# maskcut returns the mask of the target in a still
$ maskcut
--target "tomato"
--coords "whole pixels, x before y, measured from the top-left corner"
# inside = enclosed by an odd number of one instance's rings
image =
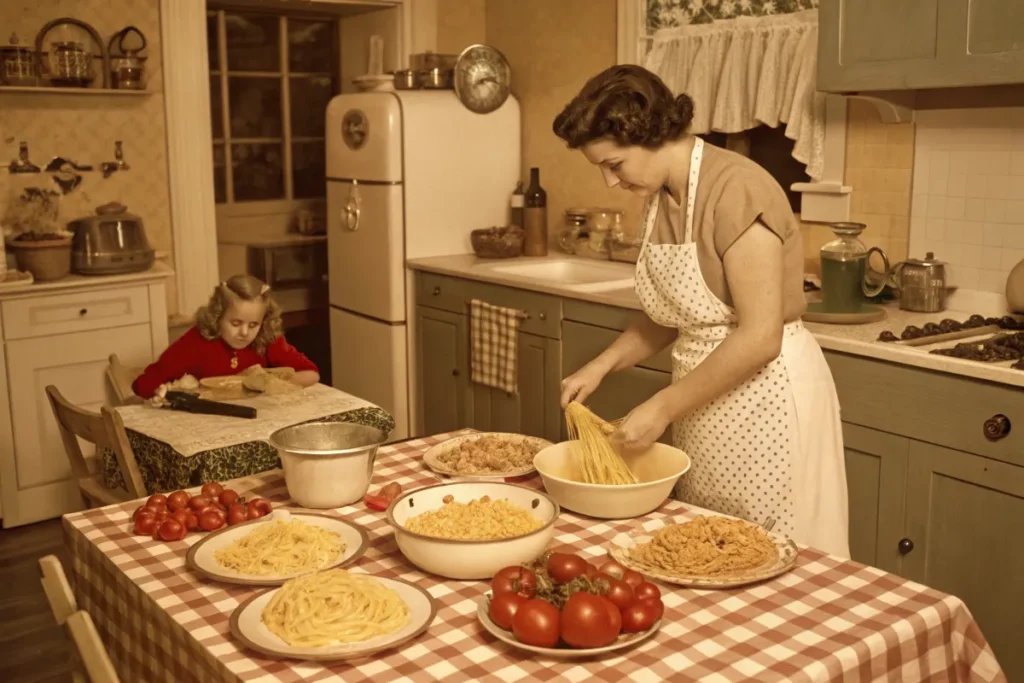
[[[161,522],[166,519],[171,515],[170,511],[166,507],[156,511],[155,516],[157,521]]]
[[[246,508],[244,504],[235,502],[237,503],[232,503],[228,509],[226,518],[228,525],[234,525],[248,520]]]
[[[212,531],[220,528],[224,525],[226,520],[219,512],[210,510],[200,515],[199,520],[199,527],[204,531]]]
[[[622,617],[621,610],[604,596],[604,602],[609,613],[609,617],[613,625],[617,640],[619,634],[621,634],[622,626]]]
[[[189,514],[186,521],[186,529],[188,532],[195,531],[199,530],[200,526],[198,516],[194,514]]]
[[[614,560],[608,560],[598,567],[599,571],[603,572],[616,579],[621,581],[626,570],[623,566]]]
[[[499,570],[492,579],[491,588],[495,596],[506,593],[514,593],[526,598],[532,598],[536,590],[536,575],[531,570],[517,566],[511,566]]]
[[[655,621],[661,618],[664,614],[665,609],[664,604],[660,598],[649,598],[640,599],[638,602],[646,607],[649,607],[655,611]]]
[[[566,553],[552,553],[549,558],[547,564],[547,570],[553,580],[560,583],[566,583],[580,575],[585,573],[589,565],[579,556]]]
[[[512,592],[507,592],[500,594],[495,594],[492,598],[490,602],[488,613],[492,621],[501,628],[507,630],[512,630],[513,622],[515,616],[520,606],[526,602],[527,598]]]
[[[233,490],[229,489],[226,489],[218,495],[218,500],[221,505],[228,507],[239,499],[239,494]]]
[[[155,516],[160,508],[154,507],[149,506],[148,503],[137,508],[134,512],[132,517],[133,521],[138,518],[141,514],[150,514]],[[166,510],[166,507],[162,508]]]
[[[620,610],[626,607],[636,600],[633,588],[628,584],[623,581],[612,579],[609,582],[609,587],[605,597],[611,602]]]
[[[179,490],[171,494],[167,498],[167,507],[173,511],[174,510],[188,507],[189,499],[189,495],[187,492]]]
[[[137,535],[150,535],[152,534],[157,523],[155,515],[149,514],[140,514],[135,517],[133,529],[133,533]]]
[[[201,494],[215,501],[225,489],[220,483],[214,482],[208,482],[201,487]]]
[[[393,482],[386,485],[379,491],[378,495],[388,500],[389,503],[399,496],[402,492],[402,488],[400,484],[396,482]]]
[[[657,611],[655,607],[650,604],[645,604],[641,601],[636,601],[622,610],[622,631],[626,633],[632,633],[645,631],[651,627],[657,619]]]
[[[637,599],[641,600],[645,598],[660,598],[661,594],[659,589],[655,584],[645,581],[634,587],[634,592]]]
[[[558,609],[548,602],[538,599],[530,599],[523,602],[518,608],[513,619],[512,632],[519,641],[525,644],[540,647],[553,647],[557,645],[560,633],[560,615]]]
[[[616,621],[612,618],[609,603],[605,598],[581,591],[570,596],[563,607],[561,617],[561,638],[570,646],[576,648],[592,648],[603,647],[613,642],[619,634]]]
[[[272,511],[272,507],[269,501],[261,498],[255,498],[247,503],[246,507],[248,519],[258,519],[268,514]]]
[[[162,540],[167,542],[180,540],[184,538],[186,531],[185,527],[174,519],[170,518],[163,521],[159,528],[159,535]]]
[[[371,509],[379,511],[383,511],[387,510],[391,502],[382,496],[366,494],[363,499],[365,504]]]
[[[623,575],[622,580],[634,588],[645,581],[644,576],[634,570],[626,570]]]
[[[160,494],[154,494],[147,500],[146,505],[153,508],[158,508],[167,505],[167,496]]]
[[[210,506],[212,501],[208,497],[201,495],[195,496],[189,499],[188,504],[189,508],[195,511],[200,511]]]
[[[187,524],[188,517],[193,513],[186,509],[178,509],[173,512],[170,516],[170,518],[174,519],[183,525]]]

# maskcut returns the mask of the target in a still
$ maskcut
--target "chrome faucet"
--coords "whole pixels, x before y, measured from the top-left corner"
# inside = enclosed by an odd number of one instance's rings
[[[29,160],[28,143],[22,140],[19,144],[19,156],[11,161],[8,166],[9,173],[13,174],[34,173],[38,173],[42,170]]]
[[[115,161],[111,162],[102,162],[101,167],[104,178],[109,178],[114,172],[129,170],[130,166],[124,161],[123,152],[122,141],[115,141]]]

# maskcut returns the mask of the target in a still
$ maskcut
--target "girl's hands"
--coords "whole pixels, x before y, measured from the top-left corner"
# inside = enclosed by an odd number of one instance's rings
[[[662,435],[669,426],[670,422],[669,414],[664,404],[664,400],[660,394],[655,396],[638,406],[628,414],[615,432],[610,436],[610,440],[625,451],[634,452],[643,452],[650,448]]]
[[[561,408],[565,408],[569,402],[574,401],[582,403],[597,389],[607,372],[592,361],[570,376],[561,381]]]

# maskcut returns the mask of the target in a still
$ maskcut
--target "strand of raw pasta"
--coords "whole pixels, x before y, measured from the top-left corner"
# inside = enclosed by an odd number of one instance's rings
[[[569,438],[576,442],[576,449],[580,462],[584,483],[615,485],[640,483],[610,442],[608,435],[608,424],[583,405],[575,401],[569,403],[565,410],[566,421]]]
[[[319,570],[335,561],[344,551],[346,546],[338,534],[318,526],[297,520],[285,521],[279,520],[256,525],[256,529],[223,549],[215,551],[214,557],[220,565],[243,574],[258,576],[272,575],[283,576],[301,572]]]
[[[396,632],[408,623],[410,615],[408,606],[396,592],[370,577],[352,574],[342,569],[333,569],[296,578],[286,582],[270,601],[262,614],[262,620],[269,630],[294,647],[319,647],[337,643],[353,643]]]

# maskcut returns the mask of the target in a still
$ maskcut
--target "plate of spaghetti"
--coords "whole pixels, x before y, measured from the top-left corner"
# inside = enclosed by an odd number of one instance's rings
[[[762,527],[736,518],[714,515],[702,516],[689,520],[668,523],[657,519],[632,534],[618,534],[609,544],[609,555],[624,566],[668,583],[699,588],[728,588],[760,582],[783,574],[794,566],[799,552],[795,543],[787,537],[765,531]]]
[[[511,433],[483,432],[451,438],[430,448],[424,455],[424,463],[433,471],[439,474],[468,479],[491,479],[522,476],[535,471],[533,463],[535,454],[552,443],[541,438]]]
[[[186,565],[195,572],[214,580],[245,585],[279,585],[294,577],[348,564],[359,558],[368,546],[368,536],[362,528],[347,521],[321,514],[288,511],[279,509],[266,517],[228,527],[210,534],[191,547],[186,557]]]
[[[330,569],[291,579],[278,588],[268,590],[245,601],[231,614],[230,625],[231,633],[248,648],[269,656],[318,661],[336,661],[363,657],[392,648],[415,638],[427,630],[436,615],[436,603],[424,589],[402,580],[370,576],[341,569]]]

